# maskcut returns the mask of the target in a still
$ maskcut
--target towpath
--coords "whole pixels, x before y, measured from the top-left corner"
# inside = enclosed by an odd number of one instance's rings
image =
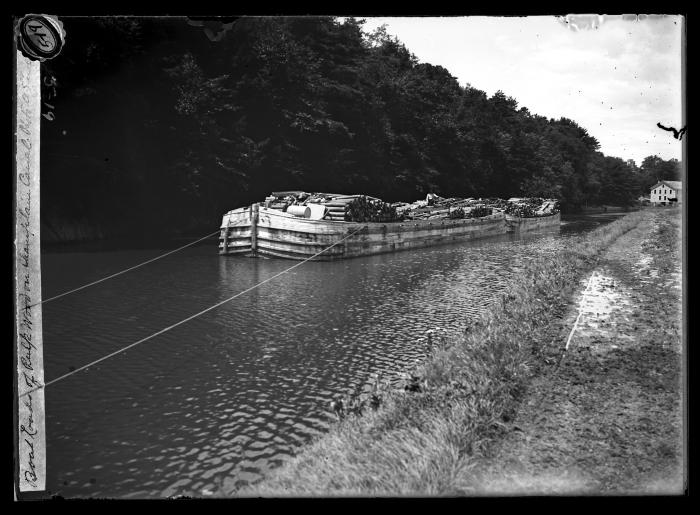
[[[465,494],[568,495],[591,494],[679,494],[683,492],[682,406],[684,401],[682,377],[682,304],[680,217],[679,212],[659,211],[650,215],[637,227],[619,238],[605,253],[593,273],[584,278],[576,303],[551,336],[554,341],[565,343],[580,312],[581,316],[562,360],[550,359],[551,365],[531,385],[516,418],[509,423],[509,432],[475,468],[460,489]]]

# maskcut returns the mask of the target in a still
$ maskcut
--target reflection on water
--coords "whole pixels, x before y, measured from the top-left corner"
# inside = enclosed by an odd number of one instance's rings
[[[518,237],[507,235],[473,242],[332,262],[310,262],[177,328],[47,388],[48,490],[66,497],[156,497],[176,495],[204,495],[219,488],[228,489],[260,478],[262,473],[291,456],[297,447],[327,428],[330,421],[329,400],[362,387],[374,373],[389,379],[426,356],[426,330],[437,328],[450,333],[461,331],[470,318],[480,316],[502,292],[507,281],[532,259],[560,250],[568,237],[614,219],[615,215],[566,219],[559,230]],[[150,265],[44,306],[44,348],[47,380],[103,356],[238,293],[296,263],[284,260],[219,257],[214,247],[194,247]],[[142,251],[83,253],[52,253],[43,255],[43,287],[46,298],[157,255],[159,250]]]

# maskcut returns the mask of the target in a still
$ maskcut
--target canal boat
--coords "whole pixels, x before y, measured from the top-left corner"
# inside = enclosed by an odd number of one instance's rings
[[[310,204],[289,206],[284,210],[271,207],[267,201],[267,205],[255,204],[229,211],[223,216],[219,241],[219,254],[258,257],[272,257],[302,260],[332,260],[419,248],[504,234],[511,232],[525,232],[560,226],[560,212],[529,217],[513,216],[500,209],[488,210],[491,214],[470,218],[419,219],[384,222],[363,222],[328,219],[327,210],[322,206]]]

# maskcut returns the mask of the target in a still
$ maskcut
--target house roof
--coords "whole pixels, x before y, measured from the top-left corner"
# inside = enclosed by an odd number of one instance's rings
[[[677,190],[681,190],[682,188],[682,181],[670,181],[664,180],[657,182],[653,187],[652,185],[651,189],[654,189],[660,185],[664,184],[672,189]]]

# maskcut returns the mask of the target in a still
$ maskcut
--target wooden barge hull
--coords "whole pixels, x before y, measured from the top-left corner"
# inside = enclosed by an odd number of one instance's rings
[[[525,232],[541,230],[559,227],[561,222],[561,217],[560,213],[555,213],[555,214],[530,218],[523,218],[506,215],[506,222],[509,226],[509,232]]]
[[[219,242],[219,254],[295,259],[334,260],[425,247],[498,235],[521,230],[532,230],[560,225],[560,214],[534,219],[509,218],[502,213],[471,219],[409,221],[392,223],[364,223],[317,220],[296,217],[278,210],[254,205],[249,207],[232,210],[223,217]],[[538,223],[523,223],[522,220],[537,220]]]

